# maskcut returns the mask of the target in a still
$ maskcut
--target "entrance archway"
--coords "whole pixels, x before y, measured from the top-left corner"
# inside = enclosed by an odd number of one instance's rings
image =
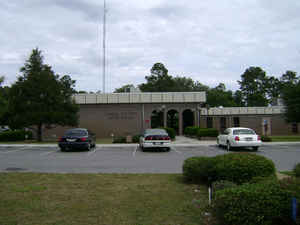
[[[177,111],[173,109],[167,112],[167,127],[173,128],[176,132],[178,135],[179,131],[179,115],[178,111]]]
[[[183,122],[183,131],[184,131],[186,127],[190,126],[194,126],[195,125],[194,120],[194,112],[193,114],[192,110],[188,109],[186,110],[184,110],[182,114]]]
[[[151,115],[151,128],[156,128],[163,127],[163,112],[161,111],[154,110]]]

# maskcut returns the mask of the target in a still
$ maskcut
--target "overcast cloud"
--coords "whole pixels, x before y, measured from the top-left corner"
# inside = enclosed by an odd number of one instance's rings
[[[171,76],[187,76],[213,88],[222,81],[230,89],[234,90],[238,88],[237,80],[247,67],[254,66],[260,66],[266,71],[267,75],[280,76],[287,70],[300,71],[300,32],[299,28],[300,20],[300,2],[296,0],[213,0],[209,1],[153,0],[149,1],[133,0],[106,0],[107,8],[107,62],[106,91],[110,92],[126,84],[139,84],[145,81],[145,76],[149,74],[154,63],[161,62],[166,66]],[[46,63],[52,66],[53,70],[60,75],[67,74],[76,80],[76,90],[94,91],[102,90],[102,40],[103,0],[1,0],[0,5],[0,74],[5,76],[5,85],[10,85],[15,82],[19,74],[19,70],[34,48],[38,47],[43,53]]]

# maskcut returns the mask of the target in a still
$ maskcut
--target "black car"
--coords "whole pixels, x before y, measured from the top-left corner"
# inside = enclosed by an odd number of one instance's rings
[[[91,148],[96,146],[96,135],[87,129],[83,128],[73,128],[75,129],[70,129],[65,132],[64,136],[63,136],[59,139],[58,144],[59,148],[63,151],[74,149],[90,150]]]

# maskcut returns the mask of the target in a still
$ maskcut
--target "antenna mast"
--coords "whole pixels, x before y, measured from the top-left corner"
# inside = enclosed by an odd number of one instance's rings
[[[103,85],[102,90],[104,94],[105,92],[105,79],[106,73],[105,75],[106,71],[106,0],[104,0],[104,4],[103,19]]]

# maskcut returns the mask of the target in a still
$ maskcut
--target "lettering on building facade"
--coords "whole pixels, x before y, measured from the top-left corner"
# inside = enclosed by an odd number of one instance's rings
[[[110,112],[105,114],[106,119],[109,120],[133,120],[137,118],[138,114],[137,112],[128,111],[124,112],[124,111],[122,112]]]

